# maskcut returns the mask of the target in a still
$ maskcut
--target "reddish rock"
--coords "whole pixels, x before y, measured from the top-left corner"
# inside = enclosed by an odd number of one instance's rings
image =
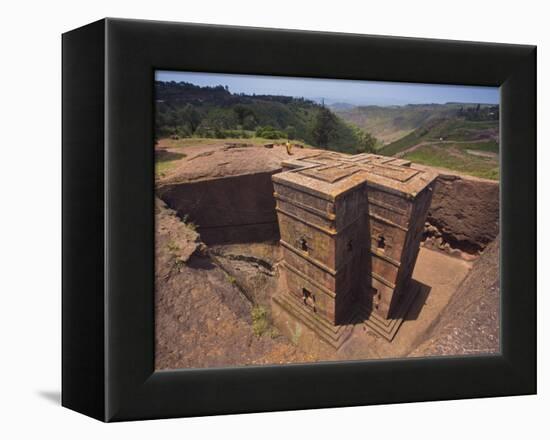
[[[419,337],[410,356],[461,355],[488,353],[495,353],[499,352],[500,306],[499,271],[499,238],[490,244],[476,262],[468,275],[454,294],[452,299],[427,332]]]
[[[320,150],[308,149],[293,150],[290,157],[285,147],[281,145],[274,145],[271,149],[259,145],[243,144],[233,144],[219,145],[213,144],[167,149],[174,154],[184,152],[186,156],[164,174],[157,182],[157,187],[161,188],[167,185],[173,185],[178,183],[217,179],[232,176],[239,176],[263,173],[272,173],[280,170],[282,161],[292,158],[298,158],[302,156],[312,154]]]
[[[208,146],[188,147],[184,149],[187,155],[157,180],[156,190],[158,195],[182,218],[187,219],[196,225],[204,241],[208,244],[231,243],[243,243],[278,240],[278,230],[271,176],[281,170],[281,162],[289,157],[284,147],[276,145],[269,150],[261,146],[239,146]],[[306,150],[310,155],[317,150],[305,149],[296,152],[292,157],[300,157]]]
[[[440,232],[445,242],[449,243],[451,247],[474,253],[486,247],[499,234],[499,186],[498,182],[461,175],[449,174],[440,174],[437,180],[427,221]]]
[[[310,355],[302,352],[268,326],[266,334],[256,335],[253,328],[252,305],[244,296],[232,278],[210,259],[197,233],[166,208],[161,201],[156,206],[155,270],[155,369],[168,369],[191,368],[306,362],[313,360]]]
[[[181,158],[157,180],[157,194],[180,216],[196,224],[204,240],[208,243],[267,241],[278,240],[278,234],[271,176],[281,170],[281,163],[290,157],[284,146],[276,145],[271,148],[241,144],[222,145],[218,143],[161,150],[166,154]],[[427,236],[442,237],[441,243],[448,243],[450,247],[474,255],[485,248],[499,233],[499,182],[467,176],[447,170],[436,169],[439,173],[428,217]],[[292,149],[292,158],[313,154],[319,149]],[[431,168],[414,164],[418,168]]]

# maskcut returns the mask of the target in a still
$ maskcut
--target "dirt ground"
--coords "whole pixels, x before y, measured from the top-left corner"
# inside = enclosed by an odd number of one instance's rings
[[[498,353],[500,349],[500,311],[499,254],[499,238],[490,244],[475,265],[469,275],[459,287],[453,296],[445,311],[436,318],[429,329],[413,351],[410,356],[463,355],[475,355],[489,353]]]
[[[451,257],[441,252],[421,248],[412,278],[420,284],[420,291],[411,306],[401,326],[394,339],[390,342],[380,336],[364,324],[355,325],[351,336],[340,349],[336,351],[320,341],[313,332],[304,326],[300,326],[301,337],[309,347],[308,352],[312,354],[319,360],[350,360],[392,358],[405,357],[418,346],[419,341],[423,338],[436,318],[442,313],[456,291],[468,274],[472,267],[472,263]],[[276,320],[283,329],[285,325],[293,326],[295,320],[291,318],[283,311],[278,309],[276,313],[283,316],[276,316]]]
[[[271,220],[276,222],[271,185],[267,186],[264,181],[253,181],[260,175],[266,176],[280,169],[282,161],[320,151],[309,148],[293,148],[289,157],[284,146],[278,145],[268,148],[242,140],[236,144],[224,140],[206,139],[199,143],[182,146],[164,138],[156,147],[157,164],[162,166],[162,171],[158,172],[156,181],[157,191],[164,200],[168,198],[167,192],[173,193],[172,208],[178,209],[176,205],[184,199],[188,212],[190,204],[204,216],[215,207],[211,197],[222,194],[230,205],[235,202],[235,197],[223,192],[222,188],[229,188],[231,193],[245,193],[239,200],[254,200],[250,203],[266,204],[266,199],[270,199],[272,207]],[[499,184],[495,181],[468,176],[454,171],[415,164],[416,168],[439,172],[427,222],[434,233],[430,238],[432,247],[451,253],[456,250],[478,255],[499,233]],[[253,218],[242,218],[244,224],[258,223],[257,212],[253,210]],[[245,217],[250,207],[246,205],[237,210],[241,218]],[[194,183],[193,193],[184,191],[184,187]],[[201,183],[211,185],[212,191],[199,187]],[[199,218],[197,223],[202,227],[206,227],[204,218]],[[203,201],[199,196],[204,192],[207,197]],[[232,210],[224,209],[223,214]],[[210,221],[216,216],[209,215]],[[257,191],[251,195],[251,189]],[[218,205],[223,201],[217,200]]]
[[[282,336],[271,335],[255,336],[252,324],[252,304],[243,294],[231,277],[213,262],[202,245],[196,241],[198,235],[179,220],[178,216],[157,199],[156,270],[156,303],[155,312],[156,334],[156,352],[155,361],[157,369],[172,369],[267,364],[293,362],[306,362],[314,360],[291,344]]]
[[[434,354],[457,354],[461,347],[458,343],[439,350],[440,339],[433,339],[435,325],[458,329],[462,321],[441,318],[455,316],[460,304],[451,311],[447,310],[471,271],[477,264],[425,248],[421,249],[413,277],[421,284],[422,288],[392,343],[380,337],[363,324],[356,325],[350,338],[337,352],[312,336],[309,345],[295,346],[280,324],[285,315],[274,308],[274,317],[279,326],[271,326],[271,298],[281,287],[281,279],[278,267],[280,256],[277,242],[237,245],[221,245],[207,248],[190,225],[186,225],[159,200],[157,204],[156,282],[156,369],[168,369],[297,363],[327,360],[388,358]],[[479,259],[484,266],[475,273],[494,271],[498,260],[493,252]],[[267,313],[262,334],[256,332],[257,318],[253,312],[259,308]],[[470,353],[479,343],[473,326],[470,332]],[[480,346],[488,351],[498,346],[498,337],[489,348],[484,338]],[[476,298],[485,295],[486,281],[478,290]],[[494,313],[495,306],[498,314],[498,304],[491,302],[488,307]],[[301,335],[307,340],[307,326]],[[483,279],[490,279],[489,273]]]
[[[205,218],[194,223],[192,216],[182,215],[195,193],[185,193],[186,207],[178,216],[161,201],[157,200],[156,257],[156,363],[157,369],[171,369],[310,362],[324,360],[393,358],[397,357],[463,354],[498,351],[498,297],[498,246],[485,247],[498,235],[498,183],[439,170],[440,174],[426,225],[424,246],[420,252],[413,277],[422,288],[391,344],[363,324],[356,324],[348,341],[337,351],[324,344],[306,327],[298,328],[270,299],[285,286],[279,270],[280,250],[277,239],[214,245],[215,240],[206,240],[206,230],[230,226],[233,213],[246,214],[245,206],[220,209],[224,201],[200,196],[200,212],[207,212],[210,220],[219,222],[208,229]],[[226,192],[216,192],[231,202],[232,193],[238,193],[242,199],[249,200],[248,189],[260,190],[259,184],[240,185],[240,177],[269,175],[281,167],[281,162],[289,156],[284,146],[243,145],[219,140],[207,140],[199,144],[182,146],[176,143],[161,143],[156,147],[157,161],[157,193],[161,196],[171,187],[217,182]],[[292,151],[294,157],[313,153],[312,149],[295,147]],[[255,197],[272,199],[272,189]],[[247,224],[261,221],[247,216],[241,223]],[[258,207],[263,199],[249,202]]]
[[[165,164],[161,171],[157,173],[157,186],[185,182],[191,182],[206,179],[252,174],[259,172],[275,171],[281,168],[281,161],[297,158],[323,151],[311,148],[292,147],[290,156],[285,146],[276,144],[265,143],[269,148],[253,143],[249,140],[243,138],[237,142],[216,139],[208,140],[195,145],[175,146],[164,138],[155,148],[156,160]]]

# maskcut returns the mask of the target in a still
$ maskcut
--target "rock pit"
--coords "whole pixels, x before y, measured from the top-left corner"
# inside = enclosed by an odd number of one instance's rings
[[[398,337],[393,345],[387,346],[367,335],[355,337],[357,350],[352,343],[339,354],[320,349],[304,353],[271,327],[263,335],[254,333],[254,307],[266,311],[269,320],[270,298],[280,286],[278,266],[280,259],[279,236],[271,176],[281,169],[281,162],[289,157],[284,146],[225,145],[213,144],[166,151],[176,158],[170,169],[156,179],[157,194],[167,206],[160,202],[157,214],[157,316],[157,368],[172,368],[298,362],[338,359],[389,357],[435,353],[435,326],[429,324],[429,316],[408,325],[414,337]],[[469,270],[463,264],[470,265],[498,235],[499,215],[499,185],[495,182],[457,174],[438,169],[439,175],[425,229],[424,251],[419,258],[419,277],[429,272],[429,264],[423,269],[421,261],[424,255],[449,268],[449,277],[454,272],[462,274],[446,287],[431,293],[435,306],[427,312],[435,315],[430,319],[446,322],[446,332],[453,321],[445,321],[444,317],[457,312],[445,307]],[[498,258],[491,251],[482,264],[498,269]],[[312,154],[318,150],[298,149],[292,151],[295,157]],[[448,256],[433,257],[432,249],[456,257],[456,265]],[[183,339],[188,344],[200,344],[187,352],[180,343]],[[476,341],[475,336],[469,344],[475,351]],[[411,345],[415,341],[422,341],[422,346]],[[438,283],[428,277],[423,282]],[[365,344],[377,348],[364,349]],[[202,298],[213,306],[203,304]],[[174,222],[184,226],[181,230]]]

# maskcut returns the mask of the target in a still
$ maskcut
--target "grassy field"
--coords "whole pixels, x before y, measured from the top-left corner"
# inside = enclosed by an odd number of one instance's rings
[[[486,140],[488,141],[467,142],[463,142],[451,144],[453,148],[456,148],[464,151],[467,150],[472,150],[492,153],[497,154],[499,153],[499,146],[497,142],[493,140]]]
[[[497,180],[499,179],[499,166],[498,121],[470,121],[463,118],[447,118],[432,120],[400,139],[386,146],[379,151],[382,155],[403,157],[409,160],[426,165],[444,168],[479,177]]]
[[[443,136],[446,140],[465,141],[474,141],[481,138],[492,137],[498,135],[498,121],[470,121],[457,118],[443,120],[430,129],[429,133],[427,133],[426,138],[436,140]]]
[[[379,150],[379,153],[388,156],[392,156],[403,151],[404,150],[424,141],[424,137],[426,136],[427,132],[425,129],[421,128],[410,133],[404,137],[386,146]]]
[[[499,126],[497,120],[468,120],[459,114],[464,109],[472,108],[474,104],[447,103],[449,104],[426,104],[395,106],[381,106],[333,107],[333,111],[343,119],[358,126],[374,135],[380,141],[381,146],[388,145],[397,141],[418,129],[427,126],[439,121],[447,121],[441,128],[444,133],[455,131],[452,140],[469,140],[470,132],[482,129],[492,129]],[[481,111],[485,110],[489,106],[481,104]]]
[[[468,153],[468,149],[474,148],[465,148],[464,144],[455,144],[451,147],[450,144],[431,144],[429,145],[424,145],[404,155],[405,158],[414,162],[426,165],[450,169],[474,176],[495,180],[499,180],[499,164],[497,155],[489,157],[483,157]],[[456,148],[457,145],[461,146]]]
[[[186,154],[178,152],[167,151],[163,149],[156,149],[155,152],[155,174],[157,177],[161,177],[175,165],[177,161],[186,157]]]
[[[404,137],[418,128],[426,124],[429,120],[445,117],[455,112],[455,106],[449,105],[428,105],[388,106],[362,106],[350,108],[339,109],[335,109],[336,113],[345,120],[358,126],[374,135],[380,142],[380,147],[394,142]]]
[[[425,125],[417,129],[400,139],[386,146],[380,150],[380,154],[392,156],[408,149],[418,144],[426,142],[435,142],[440,140],[476,144],[481,148],[469,147],[464,147],[470,149],[481,149],[481,151],[489,151],[498,153],[498,143],[494,140],[498,135],[498,121],[468,121],[461,119],[442,119],[431,121]]]
[[[268,139],[255,137],[247,138],[226,138],[222,139],[208,138],[193,137],[189,138],[181,138],[179,139],[163,138],[158,141],[158,147],[165,148],[182,148],[190,146],[211,145],[218,145],[222,146],[228,143],[238,143],[258,145],[273,144],[280,144],[288,142],[286,138],[276,139]],[[309,145],[299,140],[291,140],[291,144],[300,144],[307,148],[313,148]]]
[[[156,176],[161,177],[165,175],[176,163],[176,161],[174,160],[156,160],[155,163],[155,172]]]

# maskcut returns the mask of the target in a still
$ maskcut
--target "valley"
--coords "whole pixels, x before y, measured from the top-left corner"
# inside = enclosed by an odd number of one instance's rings
[[[421,164],[458,171],[478,177],[499,180],[499,131],[498,106],[478,104],[451,104],[410,105],[386,107],[370,106],[349,108],[335,111],[338,115],[349,123],[355,123],[378,139],[377,153],[384,155],[404,158]]]

